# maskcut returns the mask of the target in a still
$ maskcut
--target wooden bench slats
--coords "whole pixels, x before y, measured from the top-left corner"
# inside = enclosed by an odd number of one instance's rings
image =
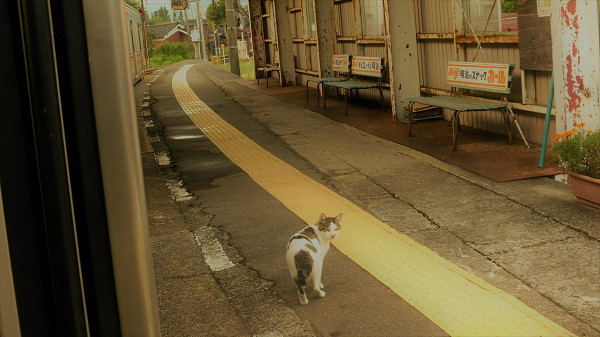
[[[346,54],[341,54],[339,55],[334,55],[332,63],[332,70],[336,73],[350,73],[350,55]],[[306,101],[308,104],[309,85],[308,87],[309,82],[313,82],[317,83],[316,90],[317,88],[317,106],[319,106],[319,87],[323,88],[322,87],[325,82],[336,82],[345,81],[349,78],[339,77],[323,77],[321,78],[311,78],[307,79],[306,84]]]
[[[332,86],[345,89],[361,89],[376,88],[380,86],[378,84],[374,84],[368,83],[349,80],[345,81],[341,81],[336,83],[327,84],[328,86]]]
[[[432,96],[430,97],[415,97],[408,99],[412,102],[434,106],[453,110],[466,111],[476,111],[498,109],[506,107],[506,104],[501,102],[492,102],[469,99],[451,96]]]
[[[355,77],[357,76],[374,77],[379,79],[378,84],[352,80],[333,82],[324,82],[322,86],[329,86],[340,89],[345,89],[346,92],[344,96],[345,100],[345,115],[348,115],[348,95],[353,89],[358,95],[358,90],[374,88],[378,89],[380,94],[382,105],[385,109],[385,103],[383,95],[381,82],[383,75],[383,70],[384,58],[380,57],[360,56],[353,56],[351,63],[350,74]],[[326,108],[326,96],[324,96],[324,108]]]
[[[495,102],[452,96],[412,97],[408,99],[408,130],[409,136],[412,135],[412,125],[415,119],[413,105],[416,104],[423,104],[431,106],[453,110],[454,112],[451,120],[452,126],[453,146],[453,150],[456,150],[457,144],[457,134],[460,126],[459,119],[459,114],[464,111],[479,111],[501,109],[507,129],[509,143],[512,143],[511,121],[506,110],[510,110],[514,121],[520,130],[518,123],[507,102],[506,95],[510,93],[511,87],[513,65],[509,64],[465,62],[449,61],[447,69],[446,78],[447,83],[450,87],[492,92],[504,94],[502,102]]]

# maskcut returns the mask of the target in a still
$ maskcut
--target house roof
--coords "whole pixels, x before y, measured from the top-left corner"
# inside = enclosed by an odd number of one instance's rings
[[[167,23],[147,26],[147,29],[151,31],[155,36],[157,38],[163,38],[167,39],[176,32],[179,31],[185,34],[188,34],[185,30],[185,26],[177,21],[172,23]]]

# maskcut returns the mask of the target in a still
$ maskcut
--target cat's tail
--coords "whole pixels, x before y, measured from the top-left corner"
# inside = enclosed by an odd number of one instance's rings
[[[312,270],[313,260],[309,253],[305,251],[299,251],[295,256],[295,263],[297,271],[296,280],[297,284],[302,287],[306,287],[308,277]]]
[[[308,272],[306,270],[300,269],[299,269],[297,275],[296,282],[298,286],[302,287],[306,287],[307,285]]]

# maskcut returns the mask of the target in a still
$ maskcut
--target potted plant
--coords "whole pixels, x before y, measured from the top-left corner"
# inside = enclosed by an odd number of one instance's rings
[[[593,131],[584,129],[586,123],[580,123],[575,126],[577,127],[555,136],[552,148],[553,159],[569,173],[569,181],[578,200],[589,205],[600,208],[600,129]]]

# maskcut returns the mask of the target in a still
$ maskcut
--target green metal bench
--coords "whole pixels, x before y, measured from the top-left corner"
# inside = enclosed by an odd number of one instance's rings
[[[453,152],[457,147],[457,135],[460,128],[459,113],[466,111],[480,111],[501,109],[503,118],[506,125],[508,137],[508,143],[512,145],[512,137],[511,122],[515,122],[527,146],[528,145],[512,110],[508,104],[507,95],[511,92],[512,71],[515,66],[508,64],[461,62],[449,61],[447,71],[447,83],[449,87],[494,92],[503,94],[501,101],[490,101],[454,96],[413,97],[408,99],[408,134],[412,137],[412,128],[415,121],[415,113],[414,104],[420,104],[453,110],[453,115],[451,119],[453,144]]]
[[[358,91],[366,89],[377,88],[380,94],[382,106],[385,108],[385,103],[383,95],[382,86],[383,70],[384,58],[380,57],[358,56],[353,56],[351,59],[351,67],[350,71],[352,76],[356,79],[363,77],[370,77],[379,79],[377,83],[369,82],[364,82],[356,80],[351,80],[336,82],[324,82],[321,84],[325,87],[330,86],[338,89],[344,89],[345,103],[345,115],[348,116],[348,95],[355,93],[358,97]],[[324,109],[326,109],[326,95],[324,95]]]
[[[279,75],[279,67],[260,67],[256,69],[262,73],[262,74],[266,79],[266,85],[268,89],[268,82],[269,76],[271,72],[277,72]],[[259,86],[260,84],[260,76],[257,76],[257,82]]]
[[[272,72],[276,72],[280,75],[279,62],[279,54],[277,51],[275,54],[275,66],[260,67],[256,68],[257,70],[257,84],[260,85],[260,80],[259,71],[266,79],[266,85],[268,89],[268,82],[269,76]]]
[[[332,71],[335,73],[348,75],[350,72],[350,55],[346,54],[339,55],[334,55],[332,62]],[[309,82],[316,82],[317,96],[317,106],[319,106],[319,101],[320,93],[323,87],[323,83],[328,82],[336,82],[345,81],[349,79],[346,77],[337,77],[309,78],[306,82],[306,102],[309,102],[308,98],[309,94]]]

